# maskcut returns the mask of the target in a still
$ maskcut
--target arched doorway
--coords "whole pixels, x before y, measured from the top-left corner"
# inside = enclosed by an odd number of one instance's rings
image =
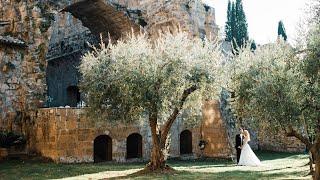
[[[180,137],[180,152],[181,156],[183,154],[192,154],[192,135],[191,131],[187,130],[185,130],[181,132]]]
[[[142,156],[142,137],[141,135],[137,133],[133,133],[127,137],[127,153],[126,157],[127,159],[134,158],[141,158]]]
[[[71,106],[72,107],[77,107],[77,105],[80,101],[80,92],[78,87],[76,86],[69,86],[67,89],[67,105]]]
[[[96,137],[94,141],[94,162],[112,161],[112,138],[107,135],[101,135],[97,137]]]

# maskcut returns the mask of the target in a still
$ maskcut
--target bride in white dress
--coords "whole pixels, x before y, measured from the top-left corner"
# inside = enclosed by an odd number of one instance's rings
[[[246,130],[244,130],[243,134],[244,138],[243,141],[243,145],[241,151],[240,159],[238,165],[247,166],[260,166],[262,165],[260,161],[252,150],[249,144],[248,143],[250,140],[250,135],[248,131]]]

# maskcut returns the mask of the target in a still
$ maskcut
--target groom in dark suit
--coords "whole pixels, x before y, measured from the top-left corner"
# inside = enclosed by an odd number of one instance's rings
[[[236,137],[236,141],[235,145],[236,144],[235,146],[237,154],[237,163],[238,165],[239,161],[241,153],[241,147],[243,144],[243,138],[242,134],[244,129],[243,130],[243,126],[242,128],[241,126],[239,130],[240,134],[237,134]]]

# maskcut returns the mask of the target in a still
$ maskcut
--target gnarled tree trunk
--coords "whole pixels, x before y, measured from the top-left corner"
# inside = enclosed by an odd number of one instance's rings
[[[295,130],[291,127],[288,127],[287,130],[287,136],[290,137],[295,137],[300,140],[300,141],[306,145],[310,152],[313,160],[315,162],[316,168],[315,166],[315,171],[313,171],[313,163],[311,160],[310,169],[310,174],[313,174],[313,179],[318,180],[320,180],[320,138],[318,137],[315,143],[310,142],[309,138],[308,138],[304,136],[300,133]]]
[[[314,179],[316,180],[320,180],[320,157],[317,158],[319,159],[315,161],[315,168]]]
[[[166,165],[165,157],[164,153],[166,140],[167,140],[168,134],[171,128],[173,123],[176,119],[183,106],[184,103],[189,95],[199,88],[196,86],[191,86],[191,87],[185,90],[184,91],[181,97],[179,105],[175,108],[161,130],[162,134],[157,135],[157,127],[158,111],[156,103],[152,102],[152,107],[150,108],[149,123],[151,130],[152,136],[152,140],[153,146],[152,144],[151,160],[147,167],[150,170],[157,170],[170,169]]]
[[[320,137],[318,137],[316,141],[312,147],[311,150],[314,160],[315,164],[315,168],[314,177],[312,177],[316,180],[320,180]]]
[[[157,122],[156,120],[151,118],[149,120],[152,136],[152,145],[151,160],[149,164],[148,163],[148,168],[151,170],[164,169],[165,167],[165,160],[163,152],[161,148],[161,144],[158,137],[156,127],[157,129]]]

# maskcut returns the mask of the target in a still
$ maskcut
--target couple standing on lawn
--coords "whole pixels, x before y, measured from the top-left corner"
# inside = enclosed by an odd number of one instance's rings
[[[237,153],[237,164],[243,166],[260,166],[262,165],[260,161],[252,150],[249,144],[248,143],[250,140],[250,136],[249,132],[242,127],[240,129],[240,134],[237,134],[236,137],[236,146],[235,146]]]

